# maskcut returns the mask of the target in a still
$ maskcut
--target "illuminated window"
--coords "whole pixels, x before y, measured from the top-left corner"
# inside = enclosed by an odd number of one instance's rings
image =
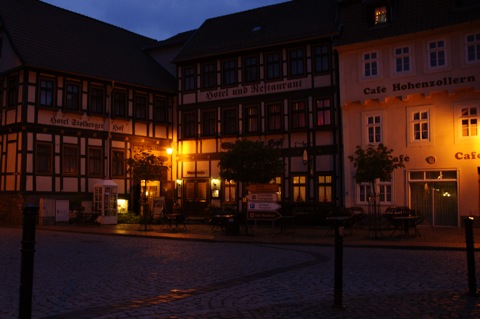
[[[292,184],[293,196],[293,200],[297,202],[305,202],[306,200],[306,180],[307,180],[306,176],[300,175],[296,175],[292,176]]]
[[[379,6],[381,7],[376,7],[374,10],[374,24],[376,25],[383,24],[387,22],[388,22],[387,9],[387,7],[385,6]]]
[[[480,33],[475,33],[477,34],[470,34],[466,36],[466,57],[467,63],[475,63],[480,62]]]
[[[432,68],[440,68],[446,66],[446,45],[444,40],[440,40],[436,41],[433,41],[428,43],[428,50],[429,66]]]
[[[227,180],[223,182],[224,188],[224,202],[227,203],[236,203],[236,183],[233,181],[232,180],[228,181]]]
[[[332,201],[333,189],[333,179],[332,175],[322,175],[318,176],[318,181],[317,185],[318,189],[318,201],[321,203],[331,203]]]
[[[400,48],[396,48],[394,52],[395,52],[394,56],[395,62],[395,72],[398,73],[406,73],[410,71],[411,69],[411,60],[410,62],[411,56],[410,47],[402,47]]]
[[[478,116],[477,107],[467,107],[461,109],[461,116],[462,136],[465,137],[473,137],[478,136]]]
[[[429,140],[429,115],[428,111],[419,111],[417,112],[413,112],[412,115],[412,123],[413,135],[413,139],[417,141],[424,141]]]
[[[374,77],[378,75],[379,58],[377,52],[369,52],[363,54],[363,63],[364,71],[363,73],[365,78]]]
[[[381,116],[379,115],[374,115],[370,116],[367,116],[366,119],[367,143],[370,144],[381,143],[382,141],[382,125]]]

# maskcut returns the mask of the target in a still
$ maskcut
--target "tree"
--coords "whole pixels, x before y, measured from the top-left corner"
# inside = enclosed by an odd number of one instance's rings
[[[250,141],[246,139],[241,139],[236,141],[232,149],[222,154],[219,164],[220,170],[220,176],[222,179],[231,180],[244,183],[267,183],[278,176],[283,175],[285,167],[279,151],[270,144],[266,144],[260,141]]]
[[[166,180],[168,167],[163,165],[164,161],[163,159],[145,150],[141,150],[140,152],[135,153],[133,157],[126,160],[127,170],[131,175],[135,185],[140,186],[143,180],[143,190],[141,190],[143,201],[143,219],[145,223],[145,231],[147,226],[148,210],[148,202],[146,194],[147,181],[155,181],[157,180],[162,181]]]
[[[377,195],[375,188],[375,182],[377,179],[386,181],[390,180],[393,172],[396,168],[404,167],[403,161],[399,161],[392,156],[393,149],[388,148],[383,144],[381,143],[376,146],[372,145],[368,145],[366,149],[363,149],[358,145],[354,155],[349,155],[348,157],[356,169],[355,178],[357,183],[367,182],[370,183],[373,194],[374,224],[375,238],[377,238],[378,221],[377,200]]]

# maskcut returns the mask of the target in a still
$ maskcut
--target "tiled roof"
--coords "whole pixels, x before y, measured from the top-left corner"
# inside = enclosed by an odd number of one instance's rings
[[[6,33],[22,63],[26,66],[93,77],[155,88],[172,92],[176,90],[176,79],[171,75],[150,56],[142,50],[156,41],[115,26],[35,0],[0,0],[0,15],[1,27]]]
[[[252,49],[277,45],[305,40],[332,36],[336,32],[335,21],[337,6],[337,0],[296,0],[210,19],[206,20],[186,44],[175,60],[175,62],[182,62],[196,59]]]
[[[394,4],[394,17],[393,22],[382,26],[374,27],[369,27],[367,23],[367,7],[368,1],[362,0],[341,0],[339,3],[339,21],[342,25],[342,31],[340,36],[336,41],[336,45],[343,45],[409,34],[425,31],[476,20],[478,22],[480,18],[480,6],[473,6],[462,8],[455,7],[459,1],[453,0],[392,0],[385,2]]]
[[[153,44],[148,46],[146,49],[166,48],[174,46],[183,46],[192,36],[195,32],[197,30],[189,30],[191,31],[186,31],[173,36],[167,39],[159,41]]]

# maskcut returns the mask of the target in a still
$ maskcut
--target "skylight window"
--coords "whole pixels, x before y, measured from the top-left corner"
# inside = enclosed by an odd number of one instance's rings
[[[262,26],[256,26],[252,28],[252,32],[256,32],[261,30],[262,28]]]

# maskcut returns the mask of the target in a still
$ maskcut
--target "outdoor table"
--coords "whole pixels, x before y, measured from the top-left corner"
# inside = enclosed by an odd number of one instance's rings
[[[173,225],[174,223],[176,228],[177,228],[179,223],[184,222],[184,221],[179,219],[183,216],[185,215],[178,213],[169,213],[171,214],[166,214],[164,215],[165,217],[168,222],[168,229],[172,230],[173,229]],[[186,229],[185,223],[184,225],[185,229]]]
[[[224,229],[224,227],[226,223],[235,217],[235,215],[233,214],[216,214],[218,215],[214,215],[212,219],[212,226],[211,231],[214,232],[216,226],[220,225],[222,232]]]
[[[394,221],[398,222],[394,231],[392,234],[392,237],[399,228],[400,228],[404,237],[408,236],[410,232],[410,229],[413,228],[415,229],[415,236],[417,233],[416,226],[416,222],[418,218],[417,216],[409,215],[407,216],[394,216],[393,219]]]

